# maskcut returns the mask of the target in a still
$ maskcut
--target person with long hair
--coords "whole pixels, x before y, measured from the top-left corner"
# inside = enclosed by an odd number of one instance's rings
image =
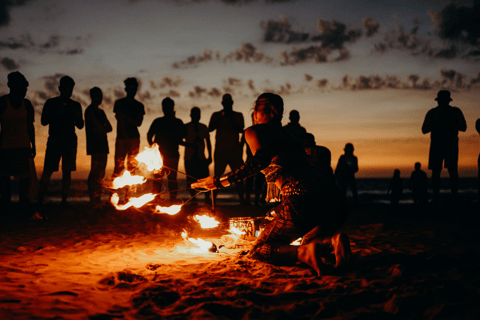
[[[275,217],[261,233],[250,250],[251,257],[271,263],[282,264],[291,264],[300,261],[310,266],[319,275],[332,271],[320,258],[327,253],[334,252],[336,259],[335,270],[342,270],[351,264],[351,250],[348,236],[343,233],[335,234],[346,220],[348,213],[348,204],[345,197],[337,186],[314,170],[309,164],[305,151],[300,141],[282,128],[281,123],[284,109],[283,100],[279,95],[264,92],[256,100],[254,110],[254,125],[245,131],[246,142],[251,149],[253,157],[237,170],[220,176],[211,176],[200,180],[192,185],[193,188],[210,190],[222,188],[243,180],[260,171],[265,175],[267,183],[267,202],[280,201],[279,205],[274,209]],[[288,245],[300,237],[303,237],[301,246]]]

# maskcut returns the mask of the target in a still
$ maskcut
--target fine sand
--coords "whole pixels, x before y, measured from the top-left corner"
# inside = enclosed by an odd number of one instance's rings
[[[194,213],[210,213],[206,207],[186,206],[177,216],[161,215],[134,210],[118,211],[110,206],[94,209],[85,202],[72,202],[66,209],[55,203],[47,204],[49,221],[4,222],[0,227],[0,319],[306,319],[478,319],[480,312],[480,281],[479,204],[465,202],[455,206],[448,203],[420,206],[405,204],[395,207],[385,204],[362,204],[352,209],[348,222],[341,230],[350,236],[354,260],[354,267],[343,275],[315,277],[311,269],[302,266],[289,267],[275,266],[252,260],[241,254],[247,247],[233,247],[231,238],[227,237],[228,218],[235,216],[261,216],[267,211],[266,207],[222,205],[213,214],[221,223],[217,228],[204,230],[191,218]],[[184,228],[190,237],[208,240],[221,247],[218,253],[202,252],[181,238]]]

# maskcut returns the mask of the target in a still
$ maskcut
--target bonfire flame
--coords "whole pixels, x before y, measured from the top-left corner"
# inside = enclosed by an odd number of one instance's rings
[[[218,221],[217,221],[212,217],[210,217],[206,215],[201,216],[199,215],[195,215],[193,219],[199,223],[200,223],[201,227],[205,229],[218,227],[219,223]]]
[[[136,160],[145,164],[147,168],[148,171],[156,171],[160,170],[163,166],[163,161],[159,151],[158,145],[155,143],[149,148],[150,147],[145,147],[145,149],[135,157]]]
[[[243,231],[235,227],[232,227],[227,231],[230,232],[232,237],[236,240],[242,235],[244,235],[246,234],[245,231]]]
[[[142,184],[146,182],[145,178],[141,176],[135,176],[137,175],[132,176],[130,172],[126,170],[125,170],[123,174],[123,175],[116,177],[113,181],[113,185],[111,188],[116,190],[126,186],[129,186],[138,184]]]
[[[158,214],[164,213],[170,215],[174,215],[178,213],[181,209],[182,205],[172,205],[168,207],[159,206],[157,205],[154,213],[160,213]]]
[[[302,237],[299,238],[291,243],[290,244],[290,245],[297,246],[301,245]]]
[[[184,230],[181,235],[183,239],[192,243],[198,246],[201,250],[201,251],[208,252],[216,252],[216,246],[211,242],[204,240],[200,238],[197,239],[189,238],[187,232]]]
[[[119,197],[117,193],[114,193],[111,198],[111,202],[115,207],[118,210],[125,210],[131,207],[139,208],[151,201],[155,198],[155,195],[151,193],[148,193],[137,198],[132,197],[129,200],[126,204],[122,205],[118,205],[119,201]]]

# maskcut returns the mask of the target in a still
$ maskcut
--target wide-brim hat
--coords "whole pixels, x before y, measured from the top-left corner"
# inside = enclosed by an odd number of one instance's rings
[[[451,95],[450,91],[446,90],[441,90],[437,93],[437,97],[434,99],[437,101],[452,101],[451,96]]]

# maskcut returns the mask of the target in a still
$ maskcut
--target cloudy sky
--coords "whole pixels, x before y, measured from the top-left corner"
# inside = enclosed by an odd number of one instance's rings
[[[461,108],[467,121],[467,131],[460,134],[460,171],[463,176],[474,175],[480,147],[480,140],[473,125],[480,116],[480,62],[480,1],[409,0],[149,0],[3,0],[0,5],[0,93],[7,93],[6,80],[8,73],[17,70],[23,73],[30,82],[28,95],[37,110],[37,167],[42,168],[48,128],[41,126],[39,119],[45,100],[56,95],[59,77],[69,74],[75,81],[74,99],[81,102],[84,111],[90,102],[88,90],[96,85],[104,91],[104,108],[114,128],[113,102],[124,95],[123,79],[136,76],[142,84],[137,98],[145,104],[147,114],[141,127],[142,147],[146,145],[146,132],[154,119],[161,116],[160,101],[168,95],[176,101],[177,117],[189,123],[189,110],[193,105],[202,108],[202,122],[207,124],[212,112],[221,109],[220,100],[223,93],[231,93],[235,101],[234,109],[243,113],[248,126],[253,102],[260,92],[269,91],[283,95],[286,108],[284,124],[288,123],[288,111],[295,109],[300,112],[302,125],[316,137],[317,144],[327,146],[332,152],[332,164],[334,168],[346,142],[353,142],[359,161],[360,177],[391,176],[394,168],[400,168],[407,177],[417,160],[427,167],[429,136],[421,134],[421,126],[427,110],[436,106],[434,99],[438,90],[444,88],[452,90],[453,105]],[[84,129],[77,132],[79,141],[77,178],[84,178],[89,169],[89,159],[86,155]],[[107,171],[112,172],[115,129],[109,136],[111,151]]]

